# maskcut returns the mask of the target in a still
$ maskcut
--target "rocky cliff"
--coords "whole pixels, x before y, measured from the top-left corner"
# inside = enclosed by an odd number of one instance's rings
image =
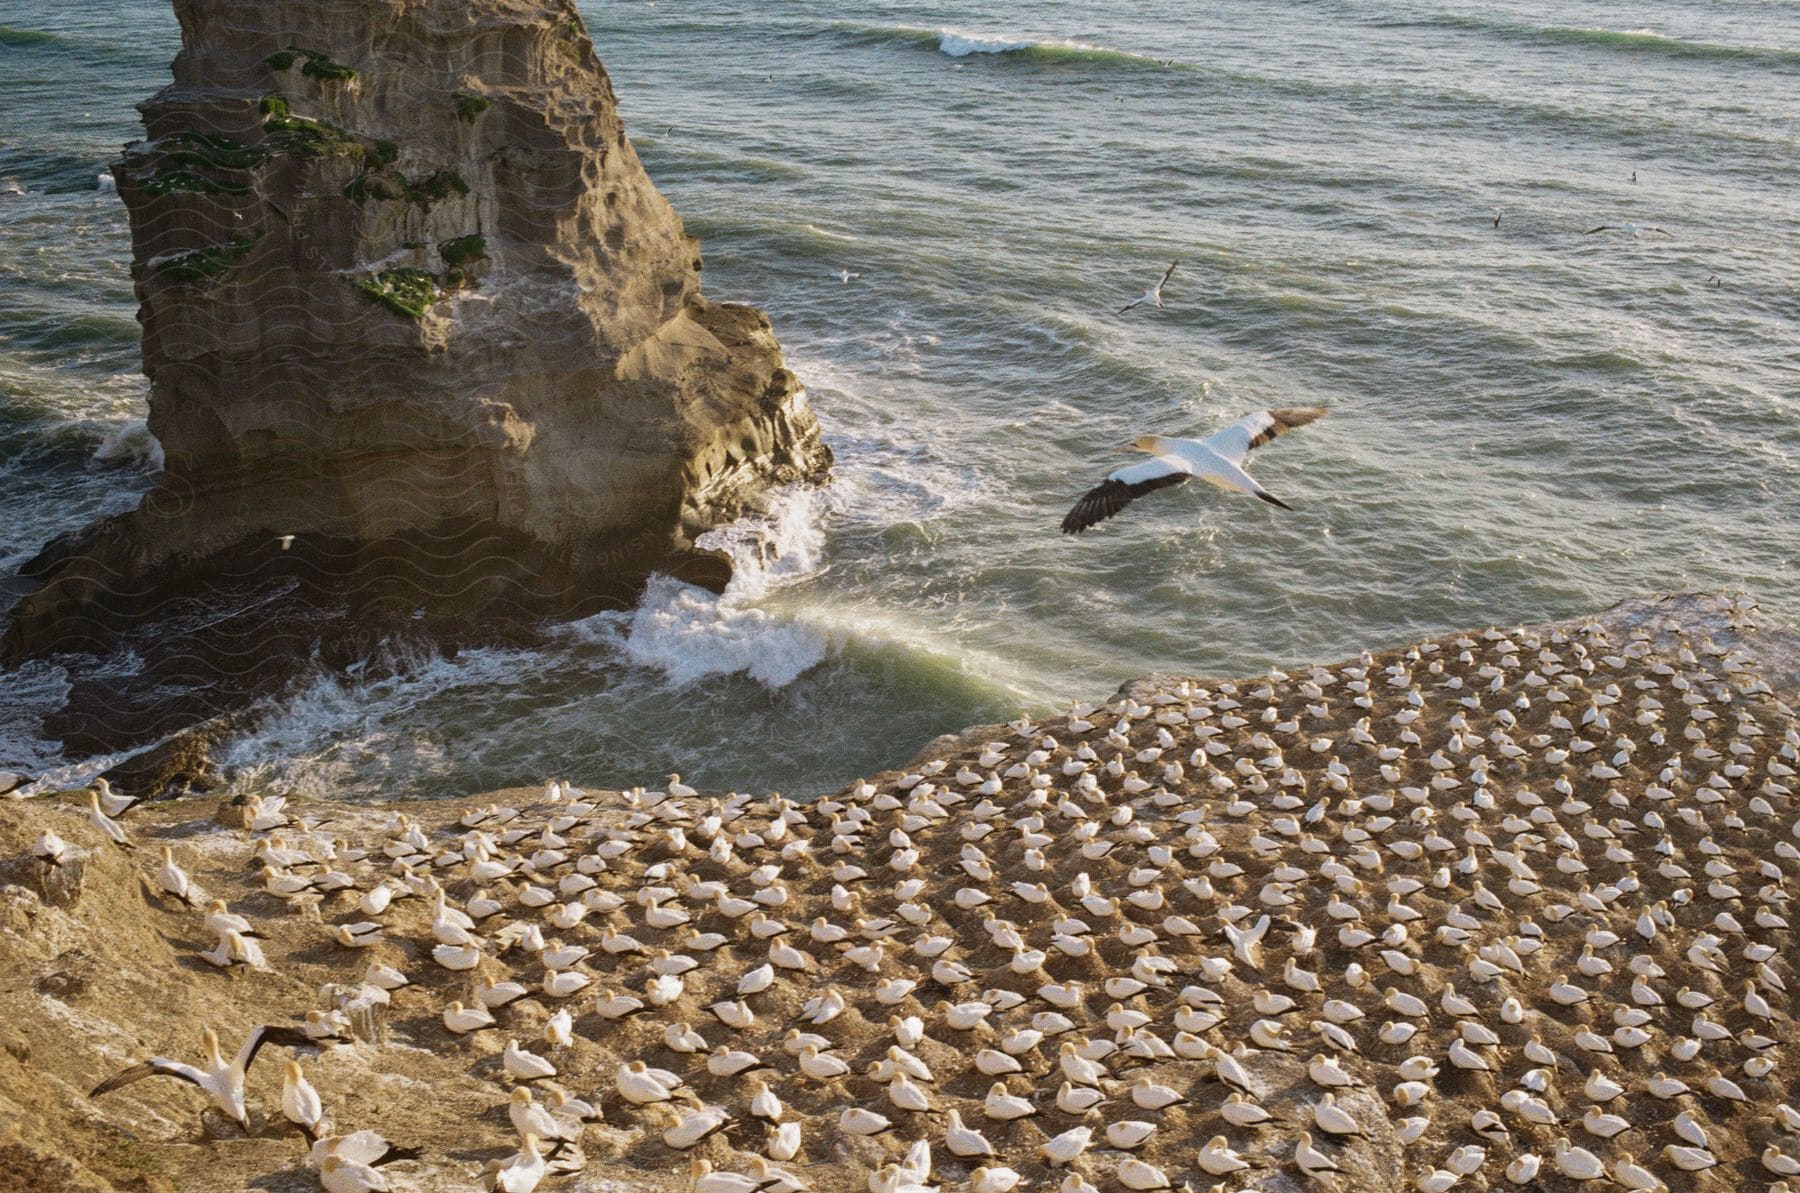
[[[568,615],[631,599],[652,569],[722,585],[724,564],[691,551],[695,535],[738,514],[745,499],[770,484],[819,477],[830,460],[802,392],[760,311],[701,298],[699,246],[649,179],[624,134],[611,85],[569,0],[174,0],[184,35],[173,84],[141,106],[148,139],[129,147],[114,172],[131,221],[152,429],[164,448],[167,471],[140,509],[49,547],[23,574],[36,587],[16,607],[2,650],[8,661],[55,652],[113,650],[132,628],[158,622],[165,679],[191,686],[265,671],[271,658],[317,648],[318,630],[424,622],[457,636],[493,619]],[[63,731],[104,746],[107,727],[89,722]]]

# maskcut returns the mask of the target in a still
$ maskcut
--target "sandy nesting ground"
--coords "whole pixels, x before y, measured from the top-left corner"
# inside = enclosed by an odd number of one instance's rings
[[[227,807],[204,799],[133,810],[122,819],[136,852],[110,845],[74,795],[0,806],[0,1190],[306,1190],[320,1183],[281,1107],[283,1065],[296,1055],[339,1133],[368,1128],[425,1154],[381,1169],[394,1190],[472,1190],[519,1150],[503,1047],[512,1039],[558,1071],[529,1083],[542,1110],[562,1091],[598,1104],[603,1122],[570,1126],[586,1170],[543,1180],[546,1190],[689,1190],[692,1159],[788,1189],[763,1163],[825,1193],[891,1188],[1117,1190],[1166,1180],[1195,1189],[1573,1188],[1590,1169],[1601,1186],[1770,1189],[1800,1154],[1790,995],[1795,979],[1788,903],[1800,865],[1795,642],[1726,600],[1637,601],[1581,624],[1460,634],[1335,665],[1233,682],[1140,680],[1111,702],[1038,723],[987,727],[936,744],[921,762],[812,805],[707,795],[517,790],[466,801],[370,808],[320,803]],[[151,1054],[196,1062],[205,1024],[233,1051],[248,1029],[339,1009],[340,1043],[264,1049],[249,1076],[247,1137],[190,1085],[157,1077],[90,1100],[95,1083]],[[161,846],[196,883],[253,924],[267,968],[210,965],[207,914],[160,890]],[[504,979],[539,993],[494,1011],[494,1029],[453,1035],[443,1011]],[[665,1143],[667,1125],[716,1107],[729,1123],[689,1150]],[[623,1097],[617,1071],[631,1061],[651,1067],[649,1097],[668,1090],[674,1114]],[[362,985],[373,961],[413,982],[382,997]],[[721,1077],[719,1046],[750,1053],[766,1069]],[[879,1114],[891,1128],[861,1137],[841,1123],[849,1107]],[[55,868],[31,855],[46,829],[71,846]],[[917,1140],[930,1144],[930,1178],[903,1166]],[[338,925],[367,925],[368,947],[339,944]],[[766,1089],[788,1131],[753,1116]],[[993,1118],[997,1085],[1024,1117]],[[545,1036],[563,1011],[573,1036],[560,1047]],[[444,968],[468,947],[475,970]]]

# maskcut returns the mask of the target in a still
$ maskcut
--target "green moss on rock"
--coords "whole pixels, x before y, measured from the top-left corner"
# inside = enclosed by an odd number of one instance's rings
[[[298,47],[289,47],[266,58],[263,63],[272,71],[280,72],[292,69],[296,62],[302,60],[301,71],[303,75],[322,81],[345,81],[356,77],[356,70],[338,63],[322,52]]]
[[[344,186],[343,191],[345,196],[360,205],[370,200],[394,201],[405,197],[403,180],[397,181],[386,175],[366,171]]]
[[[290,153],[304,157],[315,157],[331,155],[362,156],[366,149],[350,132],[329,122],[292,115],[286,101],[272,95],[263,100],[262,107],[265,117],[263,128],[272,138],[270,146],[274,151]]]
[[[467,195],[470,189],[465,180],[453,170],[439,170],[418,180],[408,179],[406,183],[406,196],[409,201],[425,205],[443,201],[453,196]]]
[[[405,317],[421,320],[431,306],[445,297],[437,278],[426,270],[405,267],[384,270],[370,277],[358,279],[354,288],[370,299]]]
[[[485,238],[477,233],[443,242],[439,247],[440,256],[448,266],[459,267],[471,262],[485,257]]]
[[[260,146],[248,145],[229,138],[209,135],[196,132],[176,132],[163,139],[163,143],[194,147],[173,151],[164,160],[177,166],[200,167],[220,169],[250,169],[262,163],[267,158],[267,150]]]
[[[155,267],[158,274],[168,281],[185,284],[194,284],[216,279],[244,257],[262,236],[262,229],[247,233],[241,233],[227,243],[195,250],[162,260]]]
[[[356,70],[333,61],[323,56],[309,57],[302,69],[303,75],[322,81],[345,81],[356,78]]]
[[[159,169],[155,174],[139,183],[139,189],[150,195],[163,196],[174,194],[226,194],[239,196],[249,194],[251,188],[247,185],[224,182],[185,169]]]
[[[492,106],[492,102],[488,97],[462,92],[456,92],[453,97],[458,117],[466,123],[473,123],[476,118]]]

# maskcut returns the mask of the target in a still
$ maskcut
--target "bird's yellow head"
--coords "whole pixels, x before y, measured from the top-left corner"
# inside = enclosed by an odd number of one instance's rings
[[[1155,454],[1161,451],[1162,437],[1155,435],[1141,435],[1128,442],[1127,447],[1140,452],[1151,454]]]

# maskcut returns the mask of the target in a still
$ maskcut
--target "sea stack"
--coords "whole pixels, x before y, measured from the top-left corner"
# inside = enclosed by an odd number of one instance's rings
[[[239,674],[274,653],[315,649],[319,631],[403,623],[462,637],[484,624],[577,614],[632,600],[655,569],[721,587],[729,565],[692,548],[697,535],[736,516],[770,485],[822,478],[831,456],[763,313],[700,296],[700,247],[650,181],[623,130],[611,84],[569,0],[174,0],[184,39],[170,85],[141,106],[148,139],[128,147],[113,172],[130,215],[150,417],[167,469],[139,508],[53,544],[28,566],[0,654],[8,663],[59,652],[116,650],[121,636],[175,614],[205,627],[183,657]]]

